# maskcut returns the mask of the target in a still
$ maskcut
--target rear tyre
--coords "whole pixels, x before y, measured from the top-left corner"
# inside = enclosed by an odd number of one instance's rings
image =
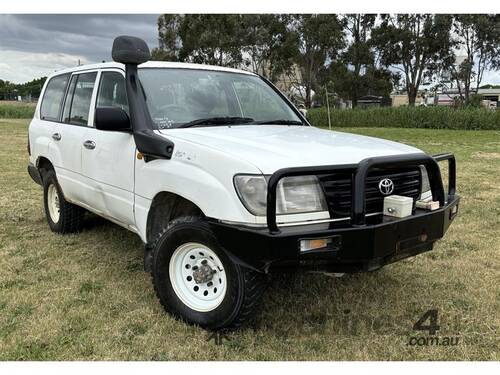
[[[65,200],[55,174],[54,170],[50,170],[43,174],[44,202],[45,213],[47,221],[51,230],[56,233],[71,233],[80,231],[82,229],[85,210],[80,207],[70,203]]]
[[[171,222],[168,226],[157,238],[153,246],[152,278],[156,294],[166,311],[189,323],[213,330],[238,328],[250,319],[259,303],[266,286],[266,280],[263,274],[250,270],[235,263],[220,246],[206,222],[194,217],[182,217]]]

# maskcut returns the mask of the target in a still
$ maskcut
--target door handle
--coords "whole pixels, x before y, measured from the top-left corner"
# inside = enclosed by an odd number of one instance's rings
[[[85,148],[86,148],[90,150],[91,150],[95,149],[96,145],[94,141],[88,140],[86,140],[83,144]]]
[[[59,133],[54,133],[53,135],[52,133],[52,138],[56,141],[62,140],[61,139],[61,134]]]

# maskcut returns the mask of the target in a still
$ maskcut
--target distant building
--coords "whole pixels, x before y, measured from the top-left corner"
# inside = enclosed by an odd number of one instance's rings
[[[407,93],[403,92],[393,92],[395,93],[391,93],[390,97],[392,101],[392,107],[407,106],[409,105],[409,101]],[[425,99],[427,98],[426,93],[423,91],[417,95],[415,103],[416,106],[423,105],[429,105],[428,101]],[[434,104],[433,101],[432,104]]]
[[[453,106],[456,101],[460,98],[460,94],[458,90],[454,89],[455,90],[447,90],[441,91],[436,93],[436,105],[443,106]]]
[[[487,89],[479,89],[478,92],[479,95],[482,95],[483,99],[483,105],[489,108],[494,108],[499,109],[500,107],[500,88],[491,88]]]
[[[385,98],[382,96],[371,95],[367,95],[358,99],[357,103],[358,107],[376,107],[387,106],[391,106],[391,99]]]
[[[491,88],[487,89],[478,89],[477,94],[482,96],[482,106],[489,108],[500,108],[500,88]],[[437,97],[436,104],[443,106],[452,106],[455,101],[460,99],[460,93],[456,88],[451,90],[445,90],[437,93]],[[476,94],[476,90],[471,90],[471,94]]]

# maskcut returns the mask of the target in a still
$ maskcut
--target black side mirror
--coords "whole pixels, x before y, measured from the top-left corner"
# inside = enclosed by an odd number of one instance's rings
[[[123,109],[115,107],[98,107],[95,111],[95,115],[94,124],[95,128],[99,130],[112,131],[131,131],[130,119],[127,113]]]
[[[151,58],[150,51],[145,41],[139,38],[131,36],[120,36],[114,39],[112,50],[112,57],[114,61],[125,64],[132,64],[137,65],[143,63],[147,61]]]

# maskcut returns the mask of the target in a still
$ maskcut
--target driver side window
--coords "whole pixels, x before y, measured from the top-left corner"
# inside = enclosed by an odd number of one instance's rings
[[[121,73],[117,72],[102,72],[97,99],[96,107],[115,107],[123,109],[129,115],[129,110],[125,85],[125,79]]]

